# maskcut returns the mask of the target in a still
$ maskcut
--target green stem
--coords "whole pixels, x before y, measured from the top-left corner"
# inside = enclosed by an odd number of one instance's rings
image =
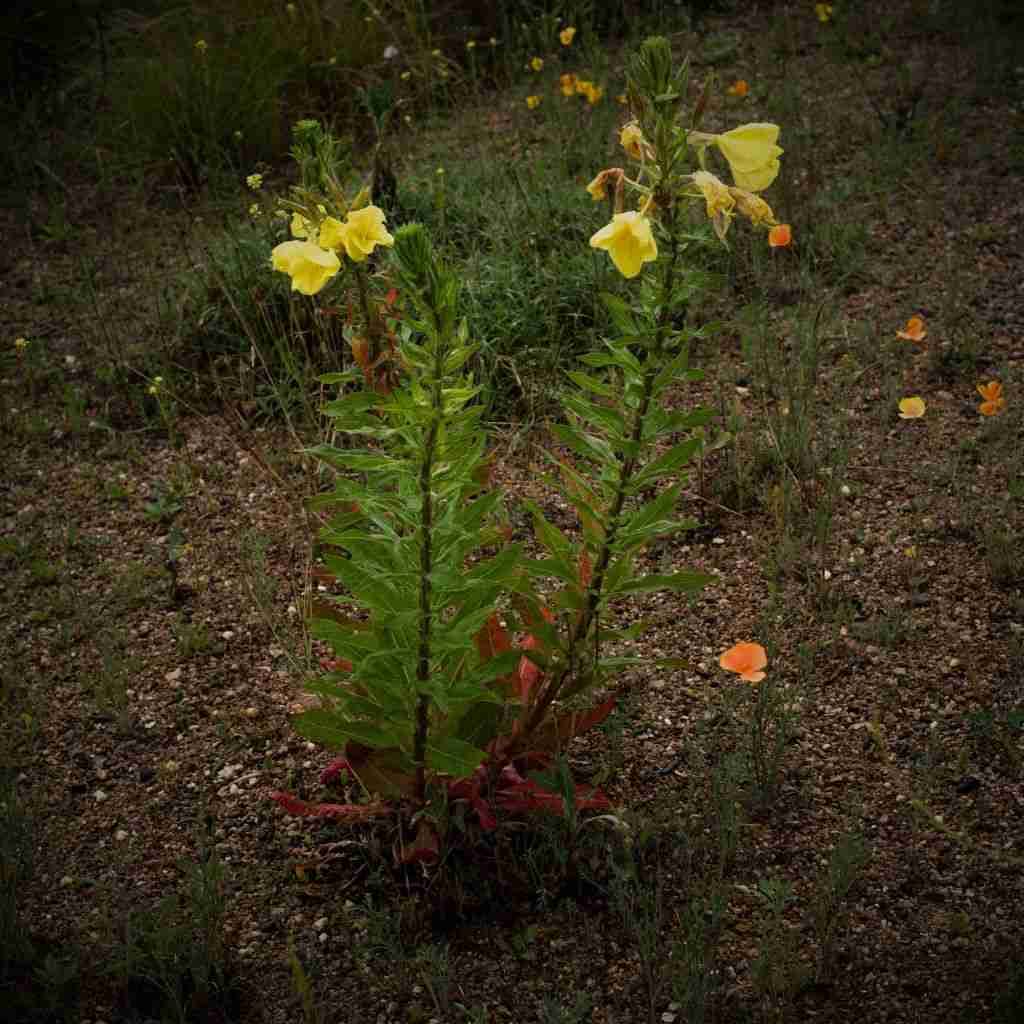
[[[587,591],[584,606],[569,635],[567,660],[554,671],[538,697],[520,732],[508,751],[509,757],[527,748],[532,735],[543,721],[549,707],[558,697],[573,674],[578,661],[576,654],[585,644],[596,618],[606,576],[620,525],[620,518],[629,484],[638,467],[643,428],[653,395],[654,381],[660,369],[660,358],[671,321],[671,291],[680,248],[674,230],[674,219],[670,219],[668,225],[671,242],[662,285],[661,307],[653,346],[646,356],[644,367],[643,389],[630,434],[632,452],[621,465],[614,497],[607,517],[604,537]]]
[[[432,494],[432,473],[439,429],[443,412],[442,374],[445,347],[440,336],[435,336],[435,359],[431,398],[432,415],[425,442],[419,480],[421,500],[420,531],[419,640],[417,662],[417,681],[425,684],[430,678],[432,614],[431,593],[433,507]],[[425,801],[426,774],[426,744],[429,721],[430,694],[419,692],[417,702],[413,757],[416,769],[414,798],[418,804]]]

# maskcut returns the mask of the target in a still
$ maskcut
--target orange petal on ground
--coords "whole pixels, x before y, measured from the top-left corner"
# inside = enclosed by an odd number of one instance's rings
[[[787,224],[780,224],[773,227],[770,231],[768,237],[769,245],[773,248],[790,246],[792,239],[791,227]]]

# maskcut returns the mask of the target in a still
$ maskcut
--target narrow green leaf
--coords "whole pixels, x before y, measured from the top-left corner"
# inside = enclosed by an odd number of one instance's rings
[[[618,584],[615,592],[619,594],[628,593],[643,593],[656,591],[693,592],[701,590],[709,583],[714,582],[715,577],[697,573],[680,572],[666,575],[655,574],[627,579]]]

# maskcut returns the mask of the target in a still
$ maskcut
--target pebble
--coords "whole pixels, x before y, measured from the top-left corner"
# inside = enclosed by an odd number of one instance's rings
[[[116,841],[121,842],[127,839],[129,834],[125,829],[120,829],[115,832],[114,837]]]
[[[108,796],[102,789],[98,789],[94,792],[93,796],[96,802],[100,803],[106,800]]]

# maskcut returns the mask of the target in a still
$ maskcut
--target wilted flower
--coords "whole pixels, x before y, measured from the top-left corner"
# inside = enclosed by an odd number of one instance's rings
[[[730,192],[729,188],[714,175],[708,172],[701,170],[693,173],[692,180],[705,199],[707,216],[711,221],[714,229],[719,238],[724,240],[736,201]]]
[[[631,278],[639,274],[643,264],[657,259],[657,246],[648,219],[637,211],[616,214],[611,222],[592,236],[590,240],[591,247],[608,251],[616,267],[624,277]]]
[[[823,24],[831,20],[833,12],[833,5],[825,3],[815,3],[815,13],[819,21]]]
[[[630,122],[622,128],[620,135],[620,143],[629,155],[635,159],[641,159],[644,154],[645,139],[639,125],[635,122]]]
[[[292,282],[292,290],[308,295],[313,295],[319,292],[330,279],[335,276],[340,268],[340,261],[335,253],[324,249],[310,241],[292,240],[278,244],[272,251],[272,265],[274,269],[288,274]]]
[[[792,238],[792,232],[789,224],[778,224],[771,228],[769,232],[768,239],[769,245],[773,248],[787,247],[791,244]]]
[[[562,45],[567,47],[572,43],[577,30],[575,27],[567,27],[559,33],[559,38]]]
[[[745,97],[749,91],[749,86],[746,80],[742,79],[738,79],[731,85],[726,90],[729,95],[740,97]]]
[[[576,90],[576,76],[572,73],[566,73],[561,75],[559,80],[562,94],[567,97],[574,95]]]
[[[914,419],[923,417],[925,413],[926,407],[925,403],[920,397],[914,396],[900,400],[899,405],[899,417],[902,419]]]
[[[258,173],[254,173],[246,176],[246,183],[249,188],[254,191],[258,191],[262,187],[263,181],[262,175]]]
[[[987,384],[977,384],[977,390],[984,399],[978,410],[982,415],[991,416],[997,415],[1005,406],[1005,400],[1002,395],[1002,384],[997,381],[992,381]]]
[[[290,227],[291,233],[295,238],[306,239],[312,242],[316,242],[317,238],[317,226],[300,213],[295,212],[292,217]]]
[[[754,226],[777,226],[773,211],[767,202],[760,197],[737,187],[732,186],[727,189],[735,201],[737,211],[748,218]],[[781,244],[788,244],[788,241]]]
[[[596,202],[607,198],[607,187],[618,182],[622,178],[624,171],[620,168],[612,168],[601,171],[587,186],[586,190]]]
[[[918,316],[913,316],[907,322],[903,330],[896,332],[897,337],[910,341],[917,342],[922,342],[927,335],[923,319]]]
[[[540,72],[544,65],[543,59],[538,56],[534,56],[529,63],[529,67],[536,72]]]
[[[764,647],[756,643],[738,643],[720,656],[719,663],[723,669],[739,674],[741,678],[748,682],[753,683],[759,682],[764,679],[766,674],[763,670],[767,664],[767,656]]]

